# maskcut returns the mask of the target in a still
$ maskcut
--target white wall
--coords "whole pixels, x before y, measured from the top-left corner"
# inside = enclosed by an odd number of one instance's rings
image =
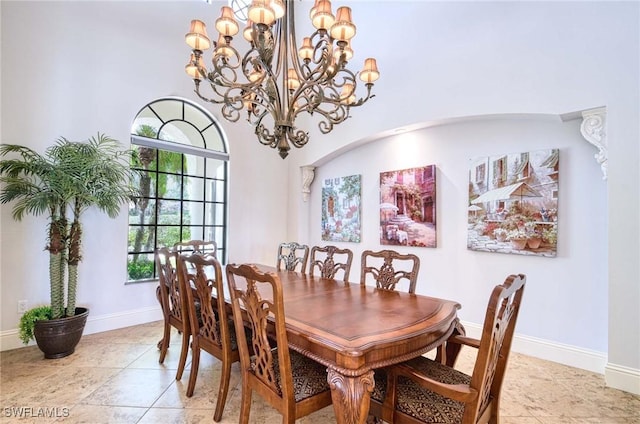
[[[308,207],[310,219],[309,243],[322,245],[320,225],[322,183],[324,179],[357,174],[362,175],[362,242],[358,244],[340,243],[354,251],[356,270],[362,250],[388,248],[379,244],[379,190],[380,172],[436,164],[437,230],[437,248],[393,247],[396,251],[415,253],[422,262],[416,292],[459,301],[462,305],[461,320],[473,323],[482,323],[488,297],[493,287],[512,273],[525,273],[528,279],[525,297],[517,328],[518,334],[574,346],[605,358],[607,349],[607,235],[606,184],[593,157],[594,148],[580,136],[579,121],[561,122],[559,118],[541,117],[534,118],[506,117],[447,124],[383,138],[352,150],[317,168]],[[560,149],[559,206],[559,236],[557,258],[548,258],[472,251],[467,249],[467,218],[469,171],[469,159],[552,148]]]
[[[640,393],[640,326],[639,165],[639,3],[633,2],[451,2],[339,1],[351,5],[359,33],[353,43],[355,69],[369,56],[377,57],[382,76],[375,88],[376,97],[330,134],[323,136],[310,127],[311,141],[304,149],[291,153],[285,165],[274,151],[258,145],[250,129],[242,124],[221,123],[229,137],[231,158],[230,260],[273,261],[274,241],[309,238],[314,224],[300,196],[300,166],[318,163],[333,151],[395,127],[453,117],[508,113],[559,114],[602,106],[607,106],[610,174],[608,181],[608,309],[595,309],[598,316],[608,315],[607,379]],[[2,101],[1,142],[22,143],[42,151],[59,135],[80,140],[101,131],[127,143],[130,123],[141,106],[160,96],[175,95],[196,99],[182,69],[190,52],[182,40],[192,18],[206,19],[211,28],[222,1],[212,6],[196,0],[168,2],[1,2]],[[80,302],[91,306],[90,326],[104,321],[104,329],[157,311],[153,284],[124,286],[126,233],[126,216],[114,220],[89,214],[86,221],[85,260],[80,267]],[[30,218],[21,223],[12,222],[9,207],[0,208],[1,340],[15,336],[17,300],[28,299],[33,303],[47,301],[43,220]],[[598,342],[574,340],[578,336],[556,330],[542,336],[542,340],[560,340],[601,351],[603,330],[597,326]],[[303,1],[299,10],[304,17],[311,2]],[[443,232],[441,239],[453,243],[455,237]],[[218,116],[218,108],[207,106]]]

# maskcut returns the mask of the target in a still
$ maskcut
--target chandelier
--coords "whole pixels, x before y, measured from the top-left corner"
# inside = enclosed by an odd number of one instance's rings
[[[231,7],[223,6],[220,17],[214,23],[219,36],[213,44],[213,55],[210,69],[204,65],[203,53],[211,47],[205,23],[199,20],[192,20],[190,29],[185,38],[193,53],[184,70],[194,81],[196,94],[205,101],[222,105],[222,116],[229,121],[236,122],[245,110],[249,122],[255,126],[255,133],[260,143],[278,150],[280,156],[285,159],[292,145],[299,148],[308,143],[309,134],[295,126],[296,117],[303,112],[321,117],[318,126],[321,133],[326,134],[349,117],[350,109],[361,105],[374,96],[370,92],[379,75],[375,58],[366,58],[362,71],[354,73],[346,67],[353,54],[350,42],[356,32],[349,7],[340,7],[333,16],[330,0],[317,0],[310,12],[311,21],[315,29],[312,35],[303,39],[301,47],[297,47],[294,20],[294,0],[253,0],[248,10],[248,22],[241,35],[249,43],[247,52],[241,55],[232,44],[233,38],[240,30]],[[357,75],[367,88],[364,97],[356,98]],[[201,81],[207,82],[211,90],[210,98],[201,93]]]

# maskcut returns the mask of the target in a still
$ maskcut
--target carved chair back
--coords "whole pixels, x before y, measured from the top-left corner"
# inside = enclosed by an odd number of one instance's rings
[[[200,351],[204,350],[220,360],[223,368],[214,417],[214,421],[219,421],[222,415],[228,391],[231,371],[231,363],[239,361],[235,332],[225,306],[224,283],[222,276],[222,268],[218,260],[214,256],[195,253],[190,255],[184,254],[180,255],[178,265],[179,274],[187,293],[187,300],[192,338],[192,357],[190,377],[186,393],[188,397],[192,396],[195,387],[199,365]]]
[[[160,301],[163,306],[166,304],[168,313],[172,318],[180,323],[189,319],[185,314],[183,317],[183,304],[184,300],[179,289],[179,283],[177,271],[177,262],[178,254],[164,247],[157,249],[155,257],[158,274],[160,283],[158,291],[162,298]],[[166,290],[160,290],[163,286]]]
[[[361,272],[360,281],[364,286],[370,278],[374,281],[377,288],[387,290],[396,290],[398,285],[408,285],[407,293],[415,293],[416,285],[420,264],[420,260],[415,254],[401,254],[393,250],[383,250],[375,252],[370,250],[365,250],[361,256]]]
[[[478,391],[478,405],[465,409],[465,416],[469,421],[476,422],[473,418],[483,415],[489,406],[494,410],[490,414],[496,418],[499,411],[499,400],[507,363],[510,352],[517,319],[524,290],[526,279],[524,274],[509,276],[503,284],[495,287],[491,295],[486,312],[478,353],[471,380],[470,386]]]
[[[173,251],[175,251],[179,254],[188,254],[195,253],[203,255],[211,255],[217,258],[217,245],[215,241],[208,241],[193,239],[195,240],[191,240],[175,243],[173,246]]]
[[[226,267],[228,285],[230,290],[233,315],[238,341],[242,374],[242,397],[239,423],[244,424],[249,422],[252,390],[258,392],[266,401],[283,414],[283,423],[293,423],[296,419],[323,408],[331,404],[331,394],[327,381],[326,367],[288,348],[288,340],[286,332],[282,283],[275,272],[262,272],[254,265],[243,264],[238,266],[229,263]],[[248,337],[247,328],[252,332]],[[273,339],[277,347],[273,347]]]
[[[278,246],[277,263],[277,270],[281,270],[294,271],[298,270],[303,273],[306,271],[307,264],[309,253],[309,247],[306,245],[300,244],[296,242],[290,242],[286,243],[282,243]]]
[[[342,277],[343,281],[348,281],[353,257],[353,252],[349,249],[340,249],[335,246],[329,245],[324,247],[316,246],[312,247],[310,255],[310,266],[309,273],[313,274],[316,268],[319,270],[321,278],[335,278],[338,273],[342,270]]]
[[[176,328],[182,335],[182,348],[176,375],[176,379],[180,379],[185,367],[190,337],[190,326],[186,303],[187,299],[183,289],[180,286],[177,269],[178,255],[175,251],[171,251],[165,247],[156,249],[155,258],[156,267],[159,278],[159,284],[156,290],[156,294],[162,310],[164,322],[163,337],[158,343],[160,354],[159,362],[163,363],[169,347],[171,334],[171,327]]]
[[[470,376],[454,369],[452,364],[445,365],[424,357],[418,357],[386,369],[388,376],[386,393],[382,405],[372,398],[372,410],[375,415],[390,423],[409,423],[414,424],[432,422],[437,418],[445,422],[469,424],[500,422],[499,414],[501,390],[523,294],[526,278],[523,274],[509,276],[502,285],[497,286],[493,289],[487,308],[480,340],[456,334],[452,335],[446,343],[448,350],[452,345],[456,351],[463,345],[478,349],[473,371]]]

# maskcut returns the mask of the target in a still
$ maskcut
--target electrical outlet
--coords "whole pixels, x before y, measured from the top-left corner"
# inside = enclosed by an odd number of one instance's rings
[[[18,301],[17,312],[20,314],[22,314],[26,312],[27,310],[27,305],[28,301],[26,300],[20,300]]]

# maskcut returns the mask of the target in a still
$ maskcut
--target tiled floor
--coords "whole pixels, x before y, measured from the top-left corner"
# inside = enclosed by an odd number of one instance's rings
[[[34,346],[0,353],[0,423],[124,423],[156,424],[211,423],[219,379],[219,362],[206,353],[202,354],[200,371],[193,398],[185,397],[188,369],[180,382],[174,379],[179,349],[180,336],[175,333],[164,365],[158,364],[157,342],[161,334],[161,323],[157,322],[103,333],[84,336],[73,355],[57,360],[44,360],[40,351]],[[502,424],[534,424],[595,423],[599,424],[640,423],[640,397],[604,387],[604,376],[513,353],[509,363],[502,400]],[[240,394],[239,387],[240,376],[237,363],[233,368],[231,387],[222,423],[238,423]],[[281,416],[255,394],[251,411],[251,423],[269,424],[281,422]],[[302,424],[327,424],[336,423],[330,406],[298,421]],[[457,367],[468,373],[474,359],[472,350],[463,350]],[[23,418],[16,417],[22,411]]]

